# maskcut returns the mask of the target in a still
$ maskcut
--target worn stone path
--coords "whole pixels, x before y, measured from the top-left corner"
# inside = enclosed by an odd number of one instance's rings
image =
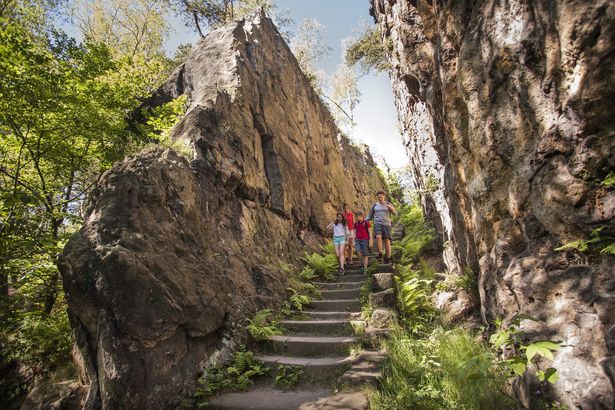
[[[248,391],[223,394],[210,402],[210,408],[232,410],[317,410],[341,409],[356,410],[369,408],[367,397],[359,390],[362,385],[376,383],[381,377],[381,366],[386,356],[385,351],[365,350],[362,346],[372,335],[381,336],[386,333],[386,329],[365,329],[368,324],[361,318],[361,289],[370,276],[361,274],[357,262],[344,276],[336,277],[334,282],[316,282],[322,296],[312,301],[302,320],[284,320],[279,323],[286,329],[285,334],[257,344],[255,350],[259,358],[275,372],[279,365],[301,366],[303,372],[301,381],[295,389],[286,391],[276,388],[272,383],[264,385],[258,384]],[[393,272],[392,264],[379,264],[377,272]],[[401,229],[395,228],[393,238],[398,240],[402,235]],[[334,393],[331,389],[336,384],[343,386],[342,392]]]

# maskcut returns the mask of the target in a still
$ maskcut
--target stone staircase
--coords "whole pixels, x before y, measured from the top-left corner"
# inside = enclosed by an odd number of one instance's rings
[[[275,372],[279,365],[300,366],[303,371],[301,382],[292,391],[283,391],[272,386],[272,383],[257,383],[250,391],[224,394],[210,402],[210,408],[231,410],[284,410],[367,409],[369,404],[364,394],[359,391],[358,387],[367,383],[376,383],[381,377],[381,365],[386,356],[385,352],[374,350],[363,350],[361,345],[371,332],[378,336],[386,333],[386,329],[372,329],[355,335],[356,329],[365,329],[367,324],[361,317],[361,289],[370,276],[360,274],[355,261],[355,267],[348,269],[346,276],[336,277],[334,282],[315,283],[321,292],[321,297],[312,301],[310,308],[300,320],[284,320],[279,322],[286,330],[285,334],[257,344],[255,348],[258,358]],[[391,264],[380,264],[377,272],[394,272]],[[343,392],[335,394],[331,393],[331,387],[338,382],[344,387]],[[394,231],[394,236],[401,237],[401,233]]]

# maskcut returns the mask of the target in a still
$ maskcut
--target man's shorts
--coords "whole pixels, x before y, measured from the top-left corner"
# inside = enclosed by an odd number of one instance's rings
[[[375,224],[374,227],[374,236],[382,235],[382,239],[391,239],[391,227],[387,225],[381,224]]]
[[[347,235],[347,239],[348,241],[353,240],[356,238],[356,230],[349,230],[349,234]]]
[[[345,245],[346,243],[346,237],[344,236],[334,236],[333,239],[333,244],[334,246],[341,245]]]
[[[361,253],[363,255],[361,256],[366,256],[370,254],[369,247],[369,240],[365,239],[357,239],[355,243],[355,249],[357,253]]]

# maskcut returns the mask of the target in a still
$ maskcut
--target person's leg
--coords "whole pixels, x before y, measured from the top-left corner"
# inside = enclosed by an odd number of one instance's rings
[[[352,264],[353,262],[353,254],[355,241],[354,237],[351,236],[349,240],[349,244],[348,248],[349,252],[348,257],[349,263]]]
[[[379,256],[379,258],[381,257],[383,249],[382,239],[382,235],[377,235],[376,238],[377,247]]]
[[[386,252],[386,259],[390,259],[391,257],[391,240],[389,239],[385,239],[384,241]]]
[[[342,267],[342,262],[343,254],[345,250],[345,248],[343,245],[337,244],[335,246],[335,250],[338,261],[338,268],[341,273]]]
[[[340,266],[342,271],[344,271],[345,267],[345,257],[346,243],[344,242],[341,247],[340,252]]]

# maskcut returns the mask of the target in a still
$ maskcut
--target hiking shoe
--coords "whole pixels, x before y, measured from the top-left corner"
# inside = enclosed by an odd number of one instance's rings
[[[389,258],[385,257],[384,259],[384,263],[387,264],[391,263],[391,258]]]
[[[340,276],[344,276],[345,274],[345,270],[342,268],[340,268],[338,274]]]
[[[381,261],[383,260],[384,256],[384,254],[383,253],[379,253],[377,257],[378,260]]]
[[[366,269],[364,269],[366,268],[362,266],[360,270],[361,275],[362,274],[365,274]]]

